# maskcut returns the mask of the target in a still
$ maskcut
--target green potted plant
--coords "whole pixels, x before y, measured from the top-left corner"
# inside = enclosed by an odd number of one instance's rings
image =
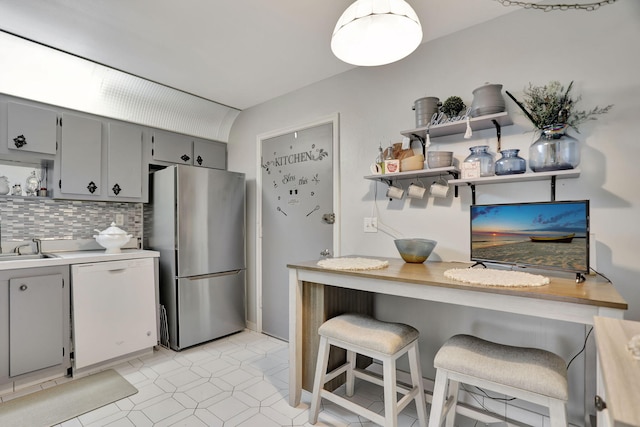
[[[452,118],[457,116],[462,110],[466,108],[466,106],[461,98],[457,96],[451,96],[446,99],[441,108],[441,111],[447,115],[447,117]]]
[[[539,138],[532,144],[529,150],[529,167],[535,172],[555,170],[572,169],[578,165],[580,160],[580,148],[577,140],[566,133],[570,127],[579,134],[578,126],[588,120],[596,120],[595,116],[609,112],[613,105],[609,105],[603,108],[597,106],[589,110],[578,110],[576,105],[581,99],[581,95],[573,98],[571,92],[573,85],[573,81],[565,88],[559,81],[552,81],[545,86],[535,86],[530,83],[524,91],[523,102],[518,101],[510,92],[506,91],[507,95],[514,101],[541,134]]]

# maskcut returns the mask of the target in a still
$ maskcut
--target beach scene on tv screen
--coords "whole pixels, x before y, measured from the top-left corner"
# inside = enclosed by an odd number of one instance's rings
[[[574,203],[534,203],[528,204],[471,206],[471,260],[537,266],[585,273],[588,269],[588,220],[587,205],[584,201]]]

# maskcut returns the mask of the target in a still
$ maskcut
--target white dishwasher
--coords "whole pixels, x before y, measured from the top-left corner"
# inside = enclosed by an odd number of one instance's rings
[[[76,370],[134,352],[155,346],[157,342],[156,306],[154,260],[148,258],[142,259],[76,264],[71,266],[72,318],[72,325],[74,349],[74,366]]]

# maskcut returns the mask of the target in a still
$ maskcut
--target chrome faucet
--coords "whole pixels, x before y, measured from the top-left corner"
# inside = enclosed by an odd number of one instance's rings
[[[39,255],[41,252],[41,239],[35,238],[34,238],[31,240],[35,243],[35,247],[36,249],[35,254]]]
[[[35,252],[32,253],[38,255],[41,253],[41,239],[33,238],[32,241],[35,245]],[[20,249],[26,247],[31,247],[31,243],[28,243],[20,245],[17,246],[13,249],[13,253],[17,253],[17,254],[21,255]]]

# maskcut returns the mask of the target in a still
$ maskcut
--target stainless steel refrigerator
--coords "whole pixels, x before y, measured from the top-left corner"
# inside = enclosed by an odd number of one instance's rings
[[[150,202],[145,211],[145,246],[160,252],[159,269],[160,303],[166,312],[170,348],[179,350],[242,330],[245,326],[245,176],[241,173],[183,165],[176,165],[154,172],[150,178]]]

